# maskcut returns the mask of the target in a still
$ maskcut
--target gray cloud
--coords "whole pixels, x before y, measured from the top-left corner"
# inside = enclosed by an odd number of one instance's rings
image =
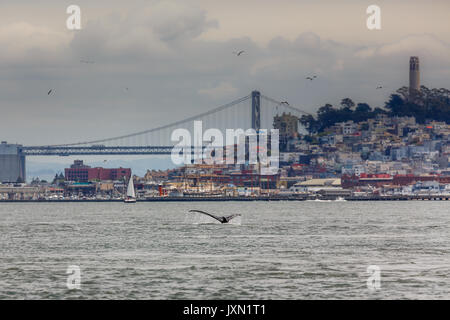
[[[2,114],[0,121],[2,139],[27,144],[63,143],[118,135],[146,129],[202,112],[247,94],[255,88],[270,96],[288,101],[311,111],[327,102],[338,103],[340,99],[349,96],[358,101],[367,101],[373,106],[380,106],[390,93],[407,82],[408,59],[410,55],[420,55],[424,83],[432,87],[447,86],[450,73],[450,51],[449,44],[433,34],[404,35],[389,41],[377,43],[361,42],[353,43],[338,41],[315,32],[300,30],[295,38],[281,34],[262,43],[249,36],[218,38],[204,35],[221,30],[222,21],[210,17],[210,13],[200,6],[178,1],[140,2],[125,10],[117,2],[112,2],[107,13],[96,15],[90,14],[81,31],[73,32],[22,19],[4,24],[0,30],[0,73],[0,105]],[[316,81],[310,82],[304,78],[312,73],[319,76]],[[382,92],[373,89],[380,83],[389,89]],[[247,52],[238,58],[231,53],[241,49]],[[80,59],[93,60],[94,64],[81,64]],[[47,96],[48,88],[54,89],[53,95]]]

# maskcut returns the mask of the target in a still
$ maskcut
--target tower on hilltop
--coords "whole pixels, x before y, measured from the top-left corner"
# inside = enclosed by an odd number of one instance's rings
[[[411,57],[410,58],[409,81],[409,94],[410,98],[414,98],[414,97],[420,90],[420,75],[419,62],[419,58],[415,56]]]

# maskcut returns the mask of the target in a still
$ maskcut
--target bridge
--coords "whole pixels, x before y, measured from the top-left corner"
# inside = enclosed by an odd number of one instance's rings
[[[259,91],[254,91],[249,95],[203,113],[179,121],[155,128],[126,135],[102,139],[67,144],[36,146],[22,146],[20,152],[25,156],[60,156],[83,155],[164,155],[171,154],[174,144],[171,140],[171,134],[175,129],[183,128],[193,132],[193,121],[202,121],[203,131],[209,128],[217,128],[223,132],[227,129],[244,129],[252,128],[256,130],[273,128],[273,117],[285,113],[290,113],[299,117],[304,114],[310,114],[285,102],[281,102],[261,94]]]
[[[164,155],[171,154],[172,146],[34,146],[28,147],[26,146],[21,149],[23,155],[30,156],[59,156],[84,155]]]
[[[26,156],[75,156],[90,155],[171,155],[174,145],[179,141],[172,141],[172,133],[177,129],[187,129],[194,137],[194,121],[201,121],[203,132],[211,128],[219,129],[223,134],[228,129],[253,129],[257,132],[263,129],[273,129],[274,116],[289,113],[298,117],[308,113],[285,102],[281,102],[261,94],[259,91],[253,91],[249,95],[202,113],[168,124],[151,129],[115,137],[55,145],[45,145],[31,146],[13,145],[2,142],[0,146],[0,182],[12,182],[25,180]],[[192,146],[192,152],[196,151]]]

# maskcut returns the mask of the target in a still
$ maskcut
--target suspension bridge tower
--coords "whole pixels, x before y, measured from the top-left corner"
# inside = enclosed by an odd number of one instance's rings
[[[257,132],[260,130],[261,124],[261,95],[259,91],[253,91],[251,95],[252,97],[252,128],[256,130]]]

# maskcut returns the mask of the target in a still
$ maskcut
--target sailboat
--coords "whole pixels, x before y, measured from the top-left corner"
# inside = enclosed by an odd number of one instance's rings
[[[136,203],[136,198],[134,186],[133,177],[130,177],[127,189],[127,194],[125,199],[124,200],[125,203]]]

